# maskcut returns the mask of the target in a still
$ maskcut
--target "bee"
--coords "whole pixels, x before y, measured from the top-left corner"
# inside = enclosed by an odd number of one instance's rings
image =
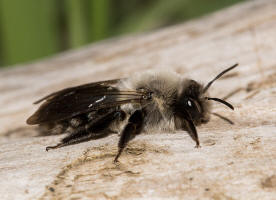
[[[212,105],[211,101],[219,102],[232,109],[235,109],[231,104],[222,99],[209,97],[208,90],[213,83],[224,74],[236,67],[239,64],[235,64],[220,73],[205,86],[191,79],[183,78],[178,73],[164,71],[158,72],[150,71],[137,74],[130,78],[117,79],[90,83],[74,87],[67,88],[53,93],[35,102],[34,104],[43,103],[35,113],[27,119],[27,124],[32,125],[37,124],[49,131],[58,130],[55,128],[59,126],[58,133],[69,133],[57,145],[46,147],[46,151],[91,140],[107,137],[111,134],[119,133],[118,152],[114,160],[116,162],[130,140],[134,139],[138,135],[142,133],[161,132],[163,131],[172,132],[179,130],[186,131],[196,143],[196,147],[200,147],[196,126],[207,123],[210,119]],[[217,115],[226,120],[232,122],[221,115]]]

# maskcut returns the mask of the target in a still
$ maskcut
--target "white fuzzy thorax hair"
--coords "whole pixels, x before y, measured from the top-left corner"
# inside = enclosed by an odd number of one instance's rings
[[[145,120],[145,132],[168,131],[175,131],[174,117],[172,111],[170,107],[177,91],[182,82],[182,79],[180,75],[176,73],[171,71],[164,71],[147,71],[140,73],[136,73],[129,78],[121,82],[119,88],[122,90],[138,90],[142,88],[147,89],[154,91],[152,103],[148,104],[145,108],[147,112],[147,116]],[[121,108],[130,114],[136,109],[134,104],[123,105]]]

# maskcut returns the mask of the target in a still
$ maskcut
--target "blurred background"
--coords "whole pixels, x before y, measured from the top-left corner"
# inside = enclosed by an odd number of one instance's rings
[[[176,24],[194,18],[201,16],[244,0],[112,0],[11,0],[0,0],[0,67],[9,66],[29,62],[52,55],[70,49],[78,48],[84,45],[108,38],[126,34],[148,31],[162,27]]]

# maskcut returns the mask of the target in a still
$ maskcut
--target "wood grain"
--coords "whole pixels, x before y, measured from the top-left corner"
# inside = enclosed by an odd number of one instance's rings
[[[1,199],[155,199],[167,198],[176,199],[273,199],[276,195],[276,108],[276,0],[254,0],[220,11],[208,16],[182,24],[152,32],[105,41],[38,62],[0,71],[0,124],[0,189]],[[103,139],[45,152],[45,146],[57,143],[62,136],[38,136],[35,127],[25,125],[25,119],[38,108],[31,103],[52,91],[79,84],[114,78],[126,77],[133,73],[150,69],[171,69],[183,75],[205,83],[213,78],[216,74],[237,61],[240,65],[234,73],[215,83],[209,91],[213,97],[223,97],[233,92],[232,96],[226,98],[236,107],[234,112],[218,104],[214,104],[214,110],[236,122],[232,127],[215,116],[207,125],[201,126],[198,130],[202,148],[195,150],[193,142],[185,132],[172,134],[164,133],[138,136],[128,147],[126,152],[122,154],[120,165],[114,165],[112,161],[116,152],[118,137],[113,136]]]

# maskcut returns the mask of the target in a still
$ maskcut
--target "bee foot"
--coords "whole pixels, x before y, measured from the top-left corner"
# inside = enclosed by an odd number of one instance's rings
[[[59,145],[52,146],[48,146],[46,147],[46,151],[49,151],[50,149],[54,149],[58,148],[62,146],[62,144],[57,144]]]
[[[198,144],[194,147],[196,148],[200,148],[202,147]]]

